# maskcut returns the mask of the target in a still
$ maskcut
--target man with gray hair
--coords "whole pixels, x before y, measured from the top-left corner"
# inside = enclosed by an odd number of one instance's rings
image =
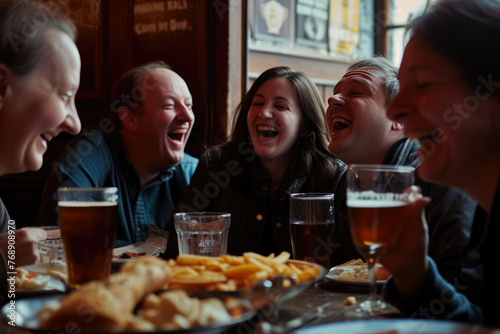
[[[404,137],[402,125],[387,118],[386,107],[399,90],[398,69],[383,57],[378,57],[362,60],[351,65],[334,89],[333,94],[328,100],[327,121],[331,136],[329,150],[347,164],[372,164],[407,165],[418,168],[420,162],[417,152],[419,145],[417,141]],[[452,284],[463,287],[462,266],[463,258],[462,253],[469,239],[476,203],[468,196],[459,190],[425,182],[415,172],[415,184],[421,187],[423,195],[432,198],[426,209],[426,217],[429,228],[429,254],[435,260],[442,275]],[[346,186],[344,178],[336,197],[336,207],[338,214],[334,239],[341,246],[332,253],[332,265],[336,265],[361,256],[354,246],[349,231],[346,202]]]

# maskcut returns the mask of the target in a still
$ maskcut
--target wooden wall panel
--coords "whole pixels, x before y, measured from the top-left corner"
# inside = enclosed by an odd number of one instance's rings
[[[225,140],[228,126],[229,28],[230,16],[234,15],[231,22],[239,22],[244,11],[230,0],[199,1],[193,0],[43,0],[53,8],[67,13],[74,20],[78,30],[77,46],[82,58],[81,83],[76,102],[83,128],[98,125],[103,118],[111,117],[109,96],[113,83],[121,74],[137,64],[162,59],[185,79],[193,96],[196,121],[185,152],[198,157],[207,143],[211,144]],[[37,213],[43,186],[52,169],[52,165],[72,137],[66,134],[62,134],[51,142],[40,171],[0,177],[0,195],[12,217],[21,226],[31,226]],[[247,46],[243,43],[234,43],[231,53],[242,58],[242,48]],[[233,79],[233,92],[238,90],[238,81]],[[242,6],[246,6],[246,1],[238,2]],[[240,31],[236,41],[244,34]],[[28,202],[30,210],[25,209]],[[238,71],[247,71],[245,67]],[[239,66],[245,66],[243,61]]]

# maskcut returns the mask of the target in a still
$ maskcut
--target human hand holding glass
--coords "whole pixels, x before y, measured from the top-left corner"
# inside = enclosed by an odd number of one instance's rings
[[[354,164],[349,166],[347,174],[347,203],[351,233],[354,243],[358,249],[365,257],[368,264],[369,274],[370,293],[368,299],[360,305],[362,309],[370,313],[376,313],[386,308],[386,304],[377,298],[376,289],[376,263],[379,257],[396,241],[404,226],[410,220],[410,203],[412,199],[412,194],[409,190],[414,181],[414,168],[409,166],[371,165]]]

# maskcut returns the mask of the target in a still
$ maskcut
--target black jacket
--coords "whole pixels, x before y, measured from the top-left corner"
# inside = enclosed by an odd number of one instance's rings
[[[462,254],[469,240],[472,223],[476,206],[476,202],[463,192],[457,189],[446,187],[423,181],[416,172],[415,177],[415,184],[421,187],[423,195],[431,198],[431,202],[427,205],[425,213],[429,229],[429,254],[435,261],[442,276],[453,285],[463,285],[462,271],[463,256]],[[339,211],[336,223],[336,231],[333,239],[338,246],[332,255],[331,265],[334,266],[355,258],[363,258],[356,249],[350,236],[345,195],[346,191],[345,175],[337,188],[337,201],[336,205]],[[416,153],[419,147],[418,142],[403,138],[394,143],[384,159],[383,164],[400,165],[408,165],[418,168],[419,162]]]
[[[499,182],[489,215],[478,206],[474,220],[470,242],[466,250],[467,255],[464,264],[467,273],[472,273],[476,280],[463,286],[453,287],[446,283],[441,276],[436,273],[436,267],[431,258],[429,269],[423,283],[416,293],[407,298],[401,298],[393,281],[390,279],[384,290],[384,299],[399,308],[405,314],[412,318],[431,318],[478,323],[496,327],[500,327],[500,291],[498,279],[499,249],[497,244],[500,233],[500,182]],[[472,294],[468,291],[471,287],[476,289]]]
[[[272,252],[278,254],[282,251],[287,251],[291,253],[291,244],[289,234],[289,212],[290,194],[298,192],[326,192],[333,193],[338,182],[347,167],[339,159],[331,158],[337,171],[330,180],[319,172],[320,161],[316,161],[311,175],[305,175],[303,168],[296,161],[292,162],[278,188],[273,201],[271,194],[271,179],[256,157],[253,148],[248,147],[237,152],[231,152],[225,147],[216,146],[204,152],[199,162],[198,168],[191,179],[191,183],[182,195],[177,207],[176,212],[201,211],[219,211],[231,213],[231,224],[228,240],[228,254],[240,255],[244,252],[253,251],[266,256]],[[167,227],[170,235],[165,256],[170,259],[178,254],[178,249],[175,230],[172,218]]]

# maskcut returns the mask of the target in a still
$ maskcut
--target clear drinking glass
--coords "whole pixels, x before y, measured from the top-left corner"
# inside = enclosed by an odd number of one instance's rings
[[[231,214],[223,212],[186,212],[174,214],[174,222],[178,240],[179,254],[190,254],[208,256],[220,256],[227,253],[228,235],[230,224]]]
[[[378,298],[376,290],[376,261],[397,239],[404,226],[410,218],[410,205],[413,195],[410,189],[414,181],[414,168],[409,166],[371,165],[354,164],[349,166],[347,174],[347,203],[351,235],[357,248],[365,257],[368,264],[370,291],[368,299],[360,305],[362,309],[371,313],[376,313],[384,309],[388,306]]]

